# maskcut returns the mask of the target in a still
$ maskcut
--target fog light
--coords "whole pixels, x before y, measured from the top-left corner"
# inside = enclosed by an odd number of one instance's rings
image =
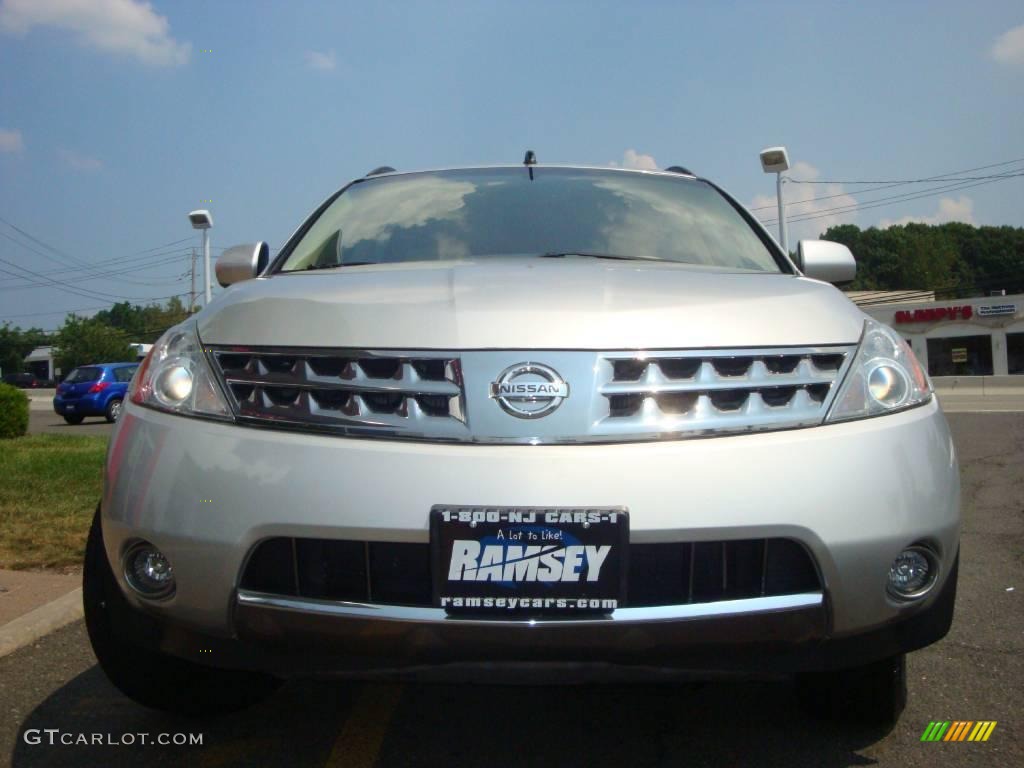
[[[937,571],[937,563],[933,554],[927,548],[916,546],[905,549],[892,563],[888,578],[888,589],[891,594],[901,599],[911,599],[921,597],[929,591],[935,582]]]
[[[143,542],[132,547],[125,556],[125,576],[131,587],[145,597],[152,598],[165,597],[174,591],[175,581],[172,566],[164,554],[151,544]]]

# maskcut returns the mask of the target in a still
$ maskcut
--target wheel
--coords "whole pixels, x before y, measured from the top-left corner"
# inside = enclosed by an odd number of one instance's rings
[[[77,425],[82,423],[85,418],[81,415],[64,415],[63,417],[67,424],[72,425]]]
[[[105,410],[105,417],[108,423],[112,423],[116,422],[120,415],[122,408],[122,398],[112,398],[108,403]]]
[[[87,633],[100,667],[114,686],[137,703],[150,708],[193,717],[218,715],[240,710],[257,703],[270,696],[283,682],[263,673],[219,669],[198,664],[134,644],[128,640],[131,615],[135,612],[123,595],[113,576],[103,544],[98,508],[87,540],[83,578],[83,603]]]
[[[901,654],[868,665],[836,671],[810,674],[797,678],[798,691],[802,704],[809,714],[821,718],[848,721],[855,720],[865,724],[890,727],[897,722],[906,705],[907,695],[905,655]]]

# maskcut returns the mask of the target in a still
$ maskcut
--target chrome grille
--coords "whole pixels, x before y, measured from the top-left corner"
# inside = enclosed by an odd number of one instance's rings
[[[856,345],[702,350],[594,351],[572,350],[374,350],[250,347],[205,345],[239,421],[298,429],[315,429],[353,436],[486,443],[534,444],[663,440],[820,425],[856,352]],[[503,371],[530,361],[553,368],[568,384],[569,395],[550,413],[539,419],[520,419],[503,410],[490,388]]]
[[[357,434],[364,428],[374,433],[385,431],[420,436],[460,438],[466,436],[464,397],[459,357],[448,354],[384,352],[344,350],[288,350],[207,346],[230,398],[234,410],[239,419],[343,429]]]
[[[855,348],[851,347],[827,347],[807,349],[737,350],[631,353],[606,353],[602,355],[603,374],[598,389],[607,402],[607,410],[598,421],[597,429],[610,434],[634,434],[653,431],[693,433],[805,426],[821,422],[839,381]]]

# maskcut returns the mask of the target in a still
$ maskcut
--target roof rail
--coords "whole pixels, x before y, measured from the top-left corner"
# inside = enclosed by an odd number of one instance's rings
[[[666,168],[664,172],[669,172],[682,174],[692,176],[697,176],[693,172],[686,168],[678,165],[673,165]]]
[[[396,169],[392,167],[388,166],[379,166],[366,174],[366,177],[368,177],[388,173],[392,173],[396,171]]]

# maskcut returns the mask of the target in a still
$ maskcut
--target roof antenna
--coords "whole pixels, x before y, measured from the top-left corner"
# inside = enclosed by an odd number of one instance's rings
[[[533,166],[537,164],[537,160],[535,152],[532,150],[527,150],[525,154],[523,163],[528,169],[531,182],[534,178],[533,173]]]

